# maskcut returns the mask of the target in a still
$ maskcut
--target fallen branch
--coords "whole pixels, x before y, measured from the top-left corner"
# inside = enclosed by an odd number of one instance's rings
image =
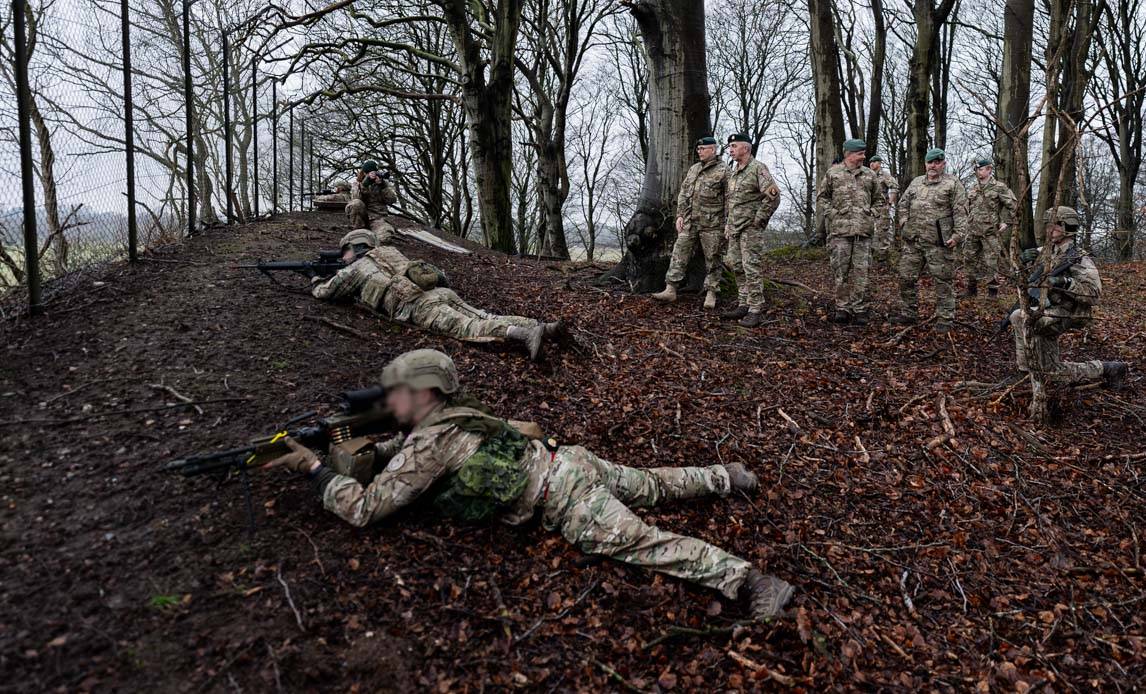
[[[369,341],[371,338],[366,334],[351,327],[334,321],[328,318],[319,316],[309,316],[303,316],[303,320],[322,323],[336,330],[346,333],[363,340]]]
[[[798,434],[802,431],[797,423],[790,416],[786,414],[782,408],[777,408],[778,414],[786,421],[788,430],[794,434]]]
[[[690,627],[676,626],[671,626],[655,638],[644,645],[641,649],[646,651],[668,640],[682,635],[702,637],[733,634],[735,630],[741,627],[740,623],[725,627],[716,627],[705,629],[699,629]]]
[[[173,397],[183,403],[192,406],[198,414],[202,415],[203,411],[201,407],[195,405],[192,399],[180,393],[170,386],[163,384],[147,384],[149,388],[165,391]]]
[[[787,687],[794,687],[797,683],[797,679],[793,677],[779,673],[760,663],[758,663],[744,656],[733,650],[728,650],[728,654],[730,658],[742,666],[754,672],[758,673],[762,672],[776,682]]]
[[[306,630],[301,615],[292,598],[288,584],[283,578],[281,572],[281,564],[276,570],[276,577],[278,581],[282,586],[288,603],[295,616],[300,631],[305,632]]]
[[[907,334],[916,328],[924,326],[936,320],[934,315],[923,321],[910,325],[909,325],[901,330],[894,336],[886,342],[882,343],[881,347],[892,347],[898,345]]]
[[[930,451],[948,442],[953,442],[955,438],[955,429],[948,414],[946,406],[946,394],[941,394],[938,401],[938,409],[944,432],[928,441],[925,448]]]
[[[632,684],[612,667],[596,659],[591,659],[591,662],[598,667],[628,691],[637,692],[643,692],[645,691]]]
[[[900,583],[901,592],[904,605],[906,606],[911,616],[917,620],[920,618],[911,598],[908,594],[906,586],[906,582],[910,571],[905,569],[901,576]]]
[[[764,283],[771,282],[776,284],[794,287],[802,289],[816,295],[820,295],[822,293],[798,281],[772,278],[764,278]]]
[[[861,462],[866,464],[870,462],[871,459],[869,454],[858,435],[855,435],[854,438],[857,448],[861,453]]]
[[[1017,381],[1009,387],[997,398],[989,403],[990,406],[996,406],[1009,394],[1017,387],[1027,381],[1030,377],[1029,373],[1024,376],[1024,377]]]

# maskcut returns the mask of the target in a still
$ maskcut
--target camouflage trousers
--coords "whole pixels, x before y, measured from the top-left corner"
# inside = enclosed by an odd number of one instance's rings
[[[903,239],[898,270],[900,298],[900,313],[906,316],[918,317],[918,280],[924,268],[933,279],[936,296],[936,316],[940,321],[949,322],[954,321],[955,309],[955,300],[952,280],[954,272],[954,255],[952,250],[926,241]]]
[[[760,227],[750,227],[729,233],[727,237],[728,244],[725,261],[733,273],[737,284],[739,305],[746,306],[753,312],[761,312],[765,304],[763,267],[764,261],[766,224]]]
[[[1058,340],[1058,336],[1069,330],[1084,325],[1084,321],[1074,321],[1068,318],[1047,316],[1037,317],[1029,339],[1026,334],[1027,314],[1021,309],[1016,309],[1009,315],[1014,334],[1016,354],[1016,367],[1023,372],[1029,372],[1032,366],[1049,382],[1070,383],[1097,380],[1103,377],[1102,361],[1095,360],[1083,362],[1062,362]]]
[[[532,328],[538,325],[537,320],[516,316],[502,316],[479,309],[463,301],[452,289],[437,288],[425,292],[413,302],[410,321],[417,326],[435,333],[453,337],[461,340],[505,337],[510,326]]]
[[[723,229],[719,227],[705,228],[686,222],[683,231],[677,236],[673,249],[669,269],[666,275],[666,282],[678,284],[684,280],[687,268],[698,239],[704,256],[706,272],[704,282],[704,289],[714,291],[718,290],[721,276],[721,245],[723,238]]]
[[[872,208],[875,215],[875,227],[872,242],[872,253],[879,259],[886,259],[894,243],[895,232],[889,216],[890,207],[884,206]]]
[[[363,200],[355,199],[346,204],[345,212],[353,229],[367,228],[371,228],[370,224],[371,220],[379,219],[384,216],[386,211],[385,206],[376,205],[372,206],[368,206]]]
[[[748,562],[702,540],[661,530],[644,522],[629,507],[651,507],[665,500],[686,499],[713,494],[726,495],[730,490],[730,482],[724,466],[638,469],[617,465],[601,459],[583,447],[571,446],[559,448],[549,475],[548,486],[543,503],[545,528],[559,531],[565,539],[587,553],[603,555],[622,562],[651,569],[717,590],[734,600],[751,567]]]
[[[985,284],[990,287],[998,287],[997,269],[1000,253],[999,238],[994,234],[980,236],[969,236],[963,244],[963,254],[968,280]]]
[[[871,238],[864,236],[835,236],[828,239],[827,245],[835,286],[835,299],[837,309],[854,315],[867,313],[868,274],[871,252]]]

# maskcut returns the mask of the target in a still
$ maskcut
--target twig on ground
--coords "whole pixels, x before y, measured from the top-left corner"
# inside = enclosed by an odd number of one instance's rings
[[[918,620],[920,618],[912,600],[908,593],[906,586],[906,582],[909,575],[910,571],[905,569],[901,575],[900,584],[902,598],[904,603],[912,617]]]
[[[924,321],[909,325],[904,328],[886,342],[882,343],[881,347],[890,347],[895,346],[900,343],[907,334],[916,328],[924,326],[934,321],[936,317],[932,316]]]
[[[65,391],[49,398],[43,401],[41,405],[47,405],[58,400],[75,394],[93,385],[104,383],[117,381],[130,380],[130,377],[117,377],[113,378],[98,379],[84,383],[70,390]]]
[[[797,423],[781,408],[777,408],[778,414],[784,419],[787,424],[787,427],[790,432],[794,434],[799,434],[802,430]]]
[[[928,450],[933,450],[947,442],[955,443],[955,430],[947,411],[946,404],[946,394],[941,394],[938,401],[938,410],[944,432],[928,441],[925,447]]]
[[[662,342],[658,343],[660,348],[671,355],[677,357],[683,361],[687,361],[687,358],[682,354],[672,349],[665,345],[666,344]]]
[[[170,386],[161,383],[159,384],[147,384],[149,388],[164,391],[168,393],[177,400],[194,408],[198,414],[202,415],[203,411],[201,407],[195,405],[192,399],[180,393]]]
[[[891,647],[898,655],[907,660],[912,660],[905,651],[889,637],[884,632],[879,632],[881,640]]]
[[[715,627],[704,629],[680,626],[671,626],[655,638],[645,644],[641,649],[646,651],[651,649],[657,645],[673,638],[684,635],[703,637],[723,635],[730,635],[742,625],[734,624],[726,627]]]
[[[996,406],[1009,394],[1017,387],[1027,381],[1030,377],[1029,373],[1028,373],[1009,387],[997,398],[988,405],[992,406]]]
[[[858,435],[855,435],[854,438],[857,448],[861,453],[861,462],[866,464],[870,462],[871,459],[869,454]]]
[[[733,650],[727,652],[730,658],[742,666],[754,672],[758,673],[762,672],[777,683],[787,687],[794,687],[797,683],[797,679],[793,677],[779,673],[760,663],[754,661]]]
[[[283,588],[286,599],[290,607],[293,612],[300,631],[305,632],[306,630],[301,615],[292,598],[289,586],[282,576],[281,571],[281,564],[276,569],[276,578]]]
[[[363,340],[371,340],[370,336],[349,326],[336,322],[324,316],[303,316],[303,320],[322,323],[334,329],[348,334]]]
[[[610,678],[614,680],[628,691],[642,693],[645,691],[632,684],[612,667],[594,658],[590,661],[607,674]]]
[[[314,556],[314,562],[318,567],[324,578],[326,577],[326,573],[323,562],[320,559],[318,546],[313,540],[310,535],[300,528],[288,523],[287,526],[303,535],[305,539],[309,542],[313,550]]]
[[[102,417],[117,416],[175,409],[191,406],[212,404],[228,402],[247,402],[250,398],[240,397],[229,397],[196,401],[189,403],[181,403],[161,406],[124,409],[60,419],[40,418],[33,418],[13,420],[0,420],[0,426],[17,426],[27,424],[72,424]]]
[[[595,579],[590,584],[576,599],[573,603],[554,616],[543,616],[524,632],[514,639],[514,645],[519,644],[531,636],[534,631],[542,625],[545,621],[550,620],[554,621],[564,618],[575,607],[585,600],[585,599],[600,583],[599,579]]]

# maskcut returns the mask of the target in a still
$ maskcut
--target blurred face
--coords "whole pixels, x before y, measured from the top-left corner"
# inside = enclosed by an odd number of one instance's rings
[[[354,250],[351,245],[347,245],[343,247],[342,260],[347,263],[354,262],[356,255]]]
[[[873,171],[877,173],[881,170],[882,166],[882,162],[877,161],[869,163],[869,167]]]
[[[698,145],[696,149],[700,162],[709,162],[717,156],[717,147],[714,145]]]
[[[935,179],[945,171],[945,159],[939,158],[925,164],[927,177],[931,179]]]
[[[1061,223],[1053,222],[1048,224],[1047,225],[1045,230],[1048,238],[1054,243],[1060,243],[1066,236],[1064,227]]]
[[[866,156],[865,151],[862,150],[858,151],[845,153],[843,162],[847,168],[854,169],[861,166]]]
[[[407,426],[417,425],[431,409],[438,404],[438,397],[433,389],[413,389],[405,385],[398,385],[388,390],[386,394],[386,406],[399,424]]]
[[[751,146],[749,143],[741,142],[731,142],[728,147],[731,157],[738,162],[745,162],[751,154]]]
[[[976,169],[976,173],[980,181],[985,181],[992,175],[993,171],[993,166],[984,166]]]

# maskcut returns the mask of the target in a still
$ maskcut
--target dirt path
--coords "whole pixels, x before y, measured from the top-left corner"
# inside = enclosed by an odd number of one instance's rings
[[[790,683],[811,688],[1125,688],[1142,681],[1146,584],[1141,557],[1146,500],[1146,429],[1140,379],[1124,391],[1057,389],[1057,427],[1038,432],[1026,424],[1024,388],[990,390],[964,382],[996,383],[1010,372],[1009,341],[989,339],[990,321],[1006,307],[961,302],[959,330],[948,338],[890,327],[840,328],[825,322],[825,297],[786,287],[775,292],[767,326],[753,333],[719,322],[692,298],[672,307],[588,286],[594,273],[482,253],[461,257],[421,246],[405,250],[442,265],[463,297],[494,311],[574,318],[583,345],[533,366],[512,348],[467,346],[397,326],[348,306],[325,307],[306,296],[302,278],[284,278],[291,290],[231,265],[261,257],[301,257],[334,245],[344,229],[336,216],[309,215],[208,234],[61,299],[45,317],[0,323],[0,487],[3,497],[0,549],[0,691],[398,691],[509,686],[553,690],[768,688]],[[161,475],[161,462],[192,452],[235,445],[307,410],[333,411],[340,390],[368,385],[388,359],[408,349],[432,346],[453,354],[470,389],[501,413],[535,420],[565,441],[581,443],[613,460],[641,466],[743,461],[763,477],[762,495],[644,511],[650,522],[715,542],[790,579],[799,587],[792,618],[772,626],[730,629],[744,607],[674,581],[583,557],[540,528],[456,527],[410,514],[373,529],[353,530],[321,509],[302,480],[274,473],[252,479],[258,531],[247,536],[241,485]],[[1064,341],[1065,354],[1137,358],[1146,344],[1146,269],[1134,265],[1103,269],[1109,299],[1091,333]],[[772,274],[825,291],[824,261],[775,258]],[[938,409],[942,398],[956,437],[927,447],[944,429]],[[876,305],[891,301],[893,278],[878,276]],[[355,328],[365,339],[307,319],[321,316]],[[166,388],[202,404],[198,413]]]

